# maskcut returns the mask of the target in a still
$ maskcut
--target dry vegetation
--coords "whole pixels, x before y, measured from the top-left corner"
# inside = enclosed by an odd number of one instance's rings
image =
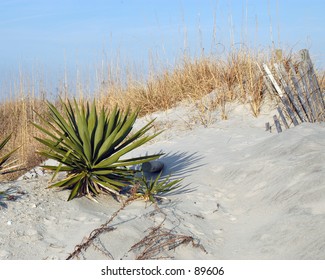
[[[199,111],[221,109],[223,119],[228,118],[224,107],[228,102],[237,101],[250,104],[252,114],[258,117],[264,97],[265,90],[263,82],[263,75],[259,65],[266,61],[269,61],[273,58],[267,58],[267,53],[252,53],[241,50],[230,53],[226,59],[214,56],[203,55],[193,59],[184,57],[178,61],[172,69],[166,69],[160,73],[150,72],[145,82],[140,82],[130,76],[122,83],[118,69],[114,76],[108,71],[101,73],[101,79],[96,86],[97,90],[93,91],[91,99],[95,96],[98,103],[109,107],[118,104],[121,109],[125,108],[129,105],[133,108],[140,107],[142,115],[171,108],[181,101],[185,99],[197,102]],[[39,122],[39,118],[35,112],[44,116],[46,108],[45,103],[48,98],[53,100],[53,96],[46,93],[46,89],[37,89],[42,92],[36,99],[34,94],[36,90],[21,78],[18,87],[11,92],[10,97],[0,103],[0,140],[13,132],[13,136],[6,148],[9,150],[15,147],[21,146],[16,155],[28,170],[42,162],[42,158],[35,153],[40,144],[32,138],[39,133],[29,122]],[[80,99],[85,98],[85,88],[79,84],[75,93],[69,93],[66,85],[58,88],[64,98],[73,94]],[[208,106],[200,103],[201,98],[214,90],[217,92],[216,97],[212,104]],[[323,90],[325,85],[324,73],[319,79]],[[7,92],[2,92],[2,96],[9,96]],[[112,70],[112,64],[107,68]]]
[[[221,93],[215,102],[220,105],[224,102],[239,100],[243,102],[249,101],[260,103],[263,91],[262,76],[258,66],[263,60],[258,55],[242,52],[238,52],[230,55],[227,60],[212,56],[203,56],[193,59],[186,57],[181,59],[177,65],[171,70],[166,70],[158,75],[154,73],[149,74],[149,78],[146,83],[140,84],[134,80],[129,80],[125,88],[122,88],[120,84],[106,82],[102,83],[99,93],[102,103],[111,105],[117,103],[122,108],[131,102],[131,107],[141,106],[143,115],[156,111],[169,109],[184,99],[197,100],[216,89]]]

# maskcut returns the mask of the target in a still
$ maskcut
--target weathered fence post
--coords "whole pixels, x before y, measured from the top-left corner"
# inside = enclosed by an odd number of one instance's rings
[[[309,53],[308,49],[304,49],[299,51],[299,53],[301,57],[301,65],[304,67],[302,68],[306,71],[303,71],[305,76],[306,75],[308,79],[309,86],[309,90],[306,93],[311,95],[310,100],[312,100],[314,105],[313,107],[315,115],[314,116],[316,121],[324,121],[325,119],[324,113],[325,109],[325,103],[323,97],[314,69]],[[307,81],[305,81],[307,88],[308,88]]]

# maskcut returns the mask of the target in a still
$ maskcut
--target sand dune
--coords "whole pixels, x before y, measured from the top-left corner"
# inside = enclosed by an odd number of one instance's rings
[[[148,250],[148,256],[155,258],[198,259],[325,259],[325,125],[305,123],[279,134],[266,132],[263,124],[271,119],[272,114],[264,114],[256,119],[250,116],[243,107],[234,109],[229,121],[221,121],[216,114],[216,120],[206,128],[197,124],[192,127],[186,119],[189,110],[184,107],[153,115],[169,127],[156,141],[141,148],[132,154],[142,154],[162,151],[166,153],[161,160],[165,163],[164,175],[172,173],[174,178],[183,178],[183,189],[171,195],[161,203],[160,210],[142,201],[135,201],[122,210],[111,224],[114,230],[102,233],[79,257],[89,259],[133,259],[144,254],[145,247],[131,247],[146,236],[153,242],[173,242],[187,236],[193,241],[176,247],[170,246],[158,254]],[[68,193],[45,188],[50,176],[39,171],[37,177],[27,174],[28,179],[2,184],[1,189],[11,186],[24,192],[19,200],[6,202],[7,206],[0,210],[0,259],[65,259],[81,241],[102,224],[120,207],[120,203],[109,197],[102,197],[98,205],[84,198],[67,202]],[[159,227],[150,236],[150,227]]]

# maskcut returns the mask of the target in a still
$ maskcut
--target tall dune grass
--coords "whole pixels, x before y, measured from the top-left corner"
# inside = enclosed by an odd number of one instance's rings
[[[110,105],[117,104],[124,109],[129,104],[133,107],[140,107],[143,115],[161,110],[166,110],[173,107],[179,102],[185,99],[193,100],[197,100],[214,90],[219,92],[217,103],[221,105],[225,102],[239,100],[244,103],[250,102],[255,110],[251,112],[257,117],[262,100],[263,88],[262,74],[258,65],[267,60],[265,55],[239,51],[232,53],[225,59],[211,55],[200,56],[192,59],[187,56],[180,58],[172,70],[166,69],[157,75],[156,73],[149,73],[149,77],[145,83],[140,83],[136,80],[128,80],[126,85],[123,87],[119,84],[104,81],[99,91],[100,101],[104,104]]]

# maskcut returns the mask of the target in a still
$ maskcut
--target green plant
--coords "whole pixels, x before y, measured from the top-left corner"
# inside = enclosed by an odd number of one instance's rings
[[[50,187],[58,187],[64,189],[72,189],[68,200],[84,195],[91,199],[102,192],[118,195],[121,189],[133,182],[134,174],[139,171],[129,167],[135,165],[159,158],[161,154],[143,156],[134,158],[122,159],[124,155],[154,138],[158,133],[149,136],[143,135],[152,128],[152,121],[134,133],[130,134],[139,112],[139,110],[131,113],[129,109],[123,114],[116,106],[110,114],[103,108],[98,112],[94,101],[90,105],[88,101],[85,105],[78,105],[75,99],[73,103],[69,101],[65,102],[61,100],[61,104],[63,109],[64,114],[61,114],[53,104],[47,102],[50,113],[49,116],[50,121],[49,128],[45,128],[35,123],[32,124],[49,137],[44,139],[34,137],[40,142],[51,149],[39,151],[39,154],[59,162],[59,166],[44,165],[44,169],[54,170],[52,181],[60,171],[67,172],[67,177],[64,179],[51,185]]]
[[[147,180],[147,179],[143,172],[142,171],[142,176],[139,178],[137,178],[138,183],[139,181],[139,186],[136,193],[136,196],[144,199],[145,201],[158,202],[162,199],[164,195],[173,191],[182,186],[179,184],[183,179],[170,180],[171,175],[170,175],[164,179],[161,179],[161,173],[154,179]]]
[[[13,153],[19,149],[20,148],[16,148],[3,156],[0,157],[0,174],[2,175],[10,173],[17,171],[16,168],[20,165],[12,165],[18,160],[9,161]],[[2,151],[2,150],[9,141],[11,138],[11,134],[5,138],[0,144],[0,151]]]

